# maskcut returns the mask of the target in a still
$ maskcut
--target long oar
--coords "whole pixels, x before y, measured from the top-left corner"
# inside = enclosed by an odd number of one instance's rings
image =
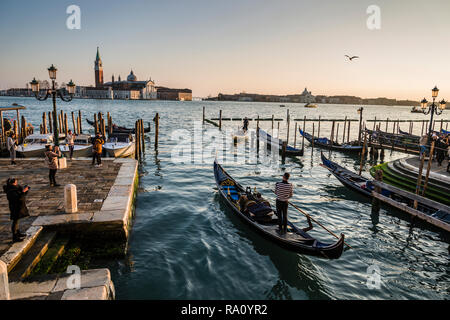
[[[305,212],[294,204],[288,201],[289,204],[296,209],[301,213],[313,221],[324,229],[336,238],[339,239],[340,239],[337,235],[328,229],[316,220],[309,215],[309,214]],[[344,241],[344,244],[348,246],[349,248],[353,249],[353,248]],[[274,190],[270,190],[274,193],[276,192]]]

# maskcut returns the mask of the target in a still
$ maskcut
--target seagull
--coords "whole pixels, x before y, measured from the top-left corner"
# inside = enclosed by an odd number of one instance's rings
[[[360,58],[357,56],[353,56],[351,57],[347,55],[344,56],[346,57],[350,60],[348,61],[351,61],[356,58]]]

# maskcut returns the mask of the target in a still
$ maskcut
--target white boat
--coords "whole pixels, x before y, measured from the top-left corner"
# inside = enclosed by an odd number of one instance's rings
[[[108,155],[111,157],[120,158],[128,157],[133,155],[135,151],[135,143],[133,135],[126,133],[127,134],[121,133],[115,133],[110,135],[107,142],[105,143],[103,147]]]
[[[247,140],[249,138],[248,131],[249,130],[245,131],[241,128],[236,131],[232,133],[233,139],[234,142],[236,143],[243,140]]]
[[[26,137],[22,144],[17,147],[16,151],[19,156],[27,158],[34,157],[43,157],[45,152],[45,146],[53,143],[53,134],[33,134]]]
[[[79,135],[74,137],[74,147],[73,156],[74,158],[83,157],[90,157],[92,154],[92,149],[91,136],[89,135]],[[65,157],[69,158],[70,156],[70,152],[69,145],[67,144],[64,144],[60,145],[60,150],[64,155]]]

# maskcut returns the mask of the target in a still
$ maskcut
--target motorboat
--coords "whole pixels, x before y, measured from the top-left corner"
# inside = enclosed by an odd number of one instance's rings
[[[133,155],[135,151],[135,143],[133,135],[129,133],[114,133],[108,136],[108,140],[103,147],[108,155],[111,157],[120,158],[128,157]]]
[[[29,158],[32,157],[43,157],[46,149],[45,146],[48,145],[53,145],[54,142],[52,134],[33,134],[26,137],[21,145],[18,146],[16,150],[17,154],[21,157]]]
[[[89,135],[77,135],[74,139],[74,146],[73,157],[77,158],[82,157],[90,157],[92,154],[92,149],[91,136]],[[66,158],[70,157],[70,152],[69,145],[67,144],[63,144],[61,145],[60,146],[60,150],[64,155]]]

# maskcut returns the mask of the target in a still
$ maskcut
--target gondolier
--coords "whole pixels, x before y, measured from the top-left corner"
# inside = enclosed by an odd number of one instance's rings
[[[290,179],[290,174],[286,172],[283,176],[283,180],[281,182],[277,182],[275,186],[275,193],[277,197],[276,202],[276,209],[278,217],[279,225],[279,233],[287,233],[288,207],[288,201],[293,195],[293,185],[287,181]]]
[[[247,117],[245,117],[243,121],[243,130],[244,132],[248,131],[248,129],[249,121]]]

